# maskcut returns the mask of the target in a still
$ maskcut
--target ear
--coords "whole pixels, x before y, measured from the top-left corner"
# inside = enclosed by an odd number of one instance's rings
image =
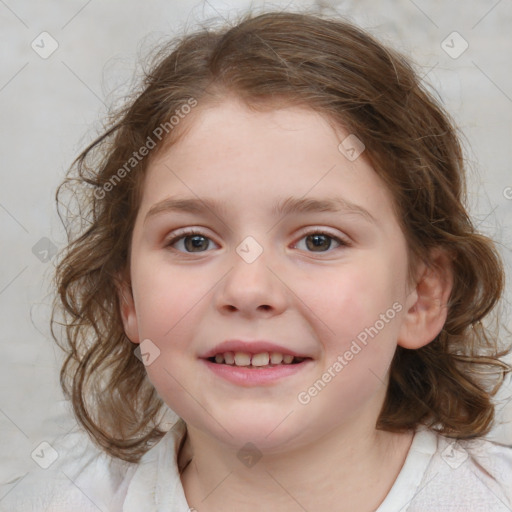
[[[134,299],[130,282],[128,277],[120,273],[117,277],[116,284],[120,307],[120,311],[125,333],[132,343],[140,343],[137,318]]]
[[[446,321],[448,313],[448,302],[453,286],[453,275],[451,259],[446,251],[440,248],[435,248],[430,251],[429,265],[423,262],[418,266],[416,283],[407,298],[405,310],[398,338],[398,345],[408,349],[418,349],[434,340],[441,331]]]

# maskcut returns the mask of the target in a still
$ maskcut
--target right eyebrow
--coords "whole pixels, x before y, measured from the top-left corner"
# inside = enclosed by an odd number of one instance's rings
[[[191,198],[185,198],[169,197],[152,205],[145,217],[144,222],[145,223],[152,217],[162,213],[171,212],[183,212],[188,213],[203,214],[211,212],[221,214],[221,216],[226,213],[225,209],[222,204],[215,200],[208,198],[199,199]]]

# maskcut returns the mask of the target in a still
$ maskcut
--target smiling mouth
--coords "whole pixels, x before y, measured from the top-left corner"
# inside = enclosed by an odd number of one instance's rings
[[[207,359],[209,361],[216,364],[243,367],[251,369],[265,369],[292,365],[300,363],[311,358],[303,357],[297,357],[290,354],[285,354],[274,352],[264,352],[256,354],[252,354],[243,352],[226,352],[217,354]]]

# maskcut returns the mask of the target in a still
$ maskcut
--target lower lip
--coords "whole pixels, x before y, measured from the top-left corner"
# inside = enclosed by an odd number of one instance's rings
[[[260,369],[244,367],[240,367],[232,365],[214,363],[208,360],[202,359],[209,369],[217,375],[235,384],[245,386],[254,386],[272,383],[280,379],[294,375],[302,371],[312,363],[312,359],[308,359],[296,364],[286,364],[264,369]]]

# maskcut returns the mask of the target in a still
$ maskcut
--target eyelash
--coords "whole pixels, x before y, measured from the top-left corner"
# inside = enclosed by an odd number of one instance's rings
[[[210,240],[210,238],[199,230],[191,229],[187,229],[178,233],[170,239],[165,243],[165,248],[169,248],[177,250],[171,247],[180,240],[189,237],[196,236],[200,236]],[[351,245],[347,240],[337,237],[319,229],[316,229],[303,233],[299,241],[308,236],[315,235],[323,235],[333,240],[339,244],[338,249],[342,247],[350,247]],[[177,251],[186,254],[197,254],[193,252]],[[318,251],[318,253],[327,253],[332,251]],[[204,252],[209,252],[207,251],[200,251],[197,253]],[[308,252],[315,253],[315,251],[306,251]]]

